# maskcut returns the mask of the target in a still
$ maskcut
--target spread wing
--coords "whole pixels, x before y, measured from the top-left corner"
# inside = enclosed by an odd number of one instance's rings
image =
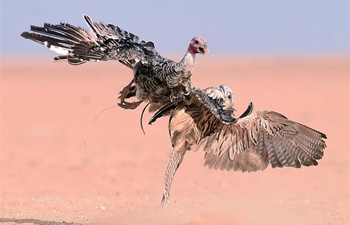
[[[169,115],[173,110],[180,111],[180,109],[184,108],[188,111],[182,113],[188,114],[188,113],[198,115],[193,118],[200,118],[200,114],[202,111],[204,116],[206,113],[209,117],[213,116],[223,123],[228,124],[233,124],[236,120],[234,117],[234,110],[230,107],[226,108],[221,105],[222,103],[221,101],[227,102],[232,101],[227,99],[225,95],[223,95],[221,91],[219,91],[215,88],[209,88],[201,90],[193,87],[191,93],[184,99],[180,99],[177,101],[162,105],[153,104],[150,106],[151,110],[149,111],[156,111],[151,118],[148,124],[154,123],[158,118]],[[252,103],[251,103],[245,113],[250,113],[253,107]],[[215,91],[215,94],[211,95],[207,93],[208,89]]]
[[[53,24],[46,23],[42,26],[30,26],[30,32],[24,32],[20,35],[23,37],[44,45],[53,51],[60,54],[60,56],[55,57],[55,60],[68,60],[69,64],[78,65],[88,61],[98,61],[117,60],[131,68],[138,62],[144,60],[148,57],[158,60],[162,60],[162,58],[156,50],[153,42],[147,42],[141,39],[137,36],[118,27],[111,24],[105,24],[101,22],[94,22],[88,15],[83,15],[86,22],[90,27],[93,33],[79,27],[67,23]]]
[[[164,61],[164,58],[155,50],[155,46],[153,42],[149,41],[147,42],[141,39],[137,36],[132,33],[122,29],[119,27],[112,24],[100,22],[95,22],[88,16],[84,14],[84,18],[86,22],[90,27],[98,39],[104,40],[104,42],[111,43],[111,49],[115,49],[120,52],[117,52],[117,59],[122,63],[132,68],[139,61],[146,61],[145,58],[151,59],[155,61]],[[124,59],[120,59],[122,55]]]
[[[304,166],[318,165],[317,161],[323,157],[324,152],[326,135],[320,132],[299,123],[289,120],[281,114],[271,111],[260,111],[239,119],[236,124],[228,125],[223,125],[220,130],[202,139],[195,148],[205,150],[205,164],[214,169],[229,170],[248,172],[260,170],[264,170],[270,163],[273,168],[286,166],[300,168],[302,164]]]
[[[234,98],[230,97],[232,92],[226,85],[219,88],[208,88],[201,91],[194,89],[190,101],[182,100],[176,103],[171,103],[164,106],[155,113],[150,122],[154,121],[161,116],[170,115],[169,132],[173,147],[165,175],[165,187],[163,197],[163,202],[168,203],[171,184],[176,171],[181,163],[186,152],[190,150],[205,150],[205,164],[214,169],[248,172],[263,170],[270,164],[273,168],[286,166],[299,168],[303,165],[306,166],[317,165],[317,161],[323,157],[324,152],[326,135],[320,132],[299,123],[291,121],[281,114],[271,111],[259,111],[252,114],[252,102],[245,112],[235,120],[233,113]],[[222,118],[231,114],[233,120],[224,122]]]

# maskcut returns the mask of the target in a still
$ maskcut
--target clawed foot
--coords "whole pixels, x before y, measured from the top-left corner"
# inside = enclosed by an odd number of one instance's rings
[[[136,86],[132,86],[133,82],[134,84],[134,79],[125,87],[124,87],[120,93],[119,100],[120,98],[120,103],[118,103],[118,106],[125,109],[134,109],[138,107],[143,101],[143,100],[135,102],[126,102],[125,99],[127,98],[134,97],[136,93]]]
[[[138,107],[143,101],[141,100],[142,101],[135,102],[131,102],[131,103],[124,101],[123,101],[119,103],[118,102],[118,106],[122,107],[120,108],[129,109],[134,109]]]
[[[136,95],[136,86],[132,85],[134,86],[128,86],[124,87],[122,91],[119,92],[120,96],[118,97],[121,98],[123,97],[124,99],[127,98],[135,97]]]
[[[164,192],[163,195],[161,202],[162,207],[165,208],[167,207],[170,201],[170,194],[166,192]]]

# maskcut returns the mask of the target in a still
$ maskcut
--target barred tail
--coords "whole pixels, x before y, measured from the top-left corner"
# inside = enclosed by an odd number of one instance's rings
[[[44,45],[53,51],[61,55],[54,58],[56,60],[68,60],[69,63],[73,65],[78,65],[83,63],[87,61],[98,61],[105,60],[103,52],[100,48],[98,42],[96,42],[95,38],[91,33],[87,31],[82,28],[78,27],[65,23],[61,23],[56,25],[45,23],[43,27],[35,26],[30,26],[30,32],[24,32],[20,35],[23,37]]]

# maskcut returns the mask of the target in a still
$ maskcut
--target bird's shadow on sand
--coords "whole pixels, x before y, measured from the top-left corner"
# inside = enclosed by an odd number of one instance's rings
[[[25,223],[29,223],[37,225],[84,225],[84,224],[69,222],[62,221],[62,222],[53,221],[49,221],[36,219],[23,219],[5,218],[0,218],[0,223],[6,223],[4,222],[11,223],[16,223],[20,224]]]

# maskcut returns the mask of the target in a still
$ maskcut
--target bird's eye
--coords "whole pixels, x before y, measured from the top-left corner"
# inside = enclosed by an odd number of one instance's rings
[[[199,44],[198,40],[195,40],[195,44]]]

